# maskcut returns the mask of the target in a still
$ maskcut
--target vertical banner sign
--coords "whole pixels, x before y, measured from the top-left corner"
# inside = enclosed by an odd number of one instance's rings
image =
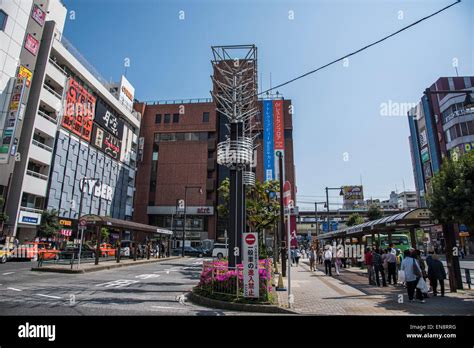
[[[275,179],[274,173],[275,169],[274,150],[273,117],[273,109],[272,100],[263,100],[263,107],[264,139],[264,160],[264,181],[272,180]]]
[[[259,298],[259,274],[258,265],[259,261],[258,252],[258,233],[248,232],[250,233],[243,233],[242,244],[243,242],[243,253],[242,257],[243,265],[243,289],[244,297]]]
[[[291,240],[290,245],[295,248],[298,247],[297,236],[297,223],[296,214],[295,216],[294,214],[290,216],[290,228]]]
[[[274,132],[274,148],[275,154],[274,152],[275,174],[275,179],[279,178],[279,169],[278,160],[279,162],[278,152],[282,153],[283,162],[283,166],[285,162],[284,151],[285,149],[284,132],[283,103],[283,100],[273,100],[273,110]]]
[[[9,155],[15,155],[16,151],[15,136],[17,124],[19,119],[22,107],[22,101],[27,82],[27,78],[17,78],[14,85],[5,121],[4,128],[1,140],[0,147],[0,163],[4,164],[9,162]],[[11,148],[15,145],[15,149]]]

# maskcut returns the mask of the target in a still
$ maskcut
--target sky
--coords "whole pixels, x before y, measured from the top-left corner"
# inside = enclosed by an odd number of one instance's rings
[[[108,80],[118,81],[124,71],[136,90],[135,97],[142,101],[170,99],[209,98],[211,86],[211,45],[255,44],[258,48],[259,89],[264,90],[307,72],[366,45],[450,4],[456,0],[285,0],[63,0],[69,12],[64,34],[90,63]],[[424,90],[442,76],[457,76],[452,62],[456,62],[459,76],[474,75],[474,0],[465,0],[444,12],[374,47],[277,90],[287,99],[291,99],[294,107],[293,122],[294,153],[296,170],[297,204],[302,208],[314,206],[308,202],[325,200],[325,187],[363,184],[365,198],[388,199],[391,191],[415,190],[408,139],[409,131],[407,116],[401,113],[383,114],[387,105],[403,107],[419,102]],[[338,192],[330,191],[330,204],[342,203]],[[131,66],[124,68],[126,58]]]

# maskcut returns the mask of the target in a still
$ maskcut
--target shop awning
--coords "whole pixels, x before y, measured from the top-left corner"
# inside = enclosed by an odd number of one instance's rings
[[[90,224],[104,226],[125,230],[136,231],[150,233],[155,233],[167,235],[171,235],[174,233],[172,231],[154,226],[139,223],[130,221],[107,217],[95,215],[86,215],[81,217],[81,220],[85,220],[89,226]]]

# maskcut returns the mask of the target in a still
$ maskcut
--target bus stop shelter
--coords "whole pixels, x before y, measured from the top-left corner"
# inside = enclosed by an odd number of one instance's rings
[[[434,225],[433,216],[429,209],[422,208],[419,208],[396,214],[342,229],[331,232],[320,234],[317,238],[322,243],[329,241],[343,242],[340,244],[345,244],[347,238],[351,238],[351,244],[354,238],[357,240],[357,244],[361,244],[361,240],[364,235],[372,235],[372,242],[376,234],[380,236],[381,233],[388,235],[388,240],[390,243],[392,234],[402,230],[408,230],[410,234],[411,245],[414,249],[416,246],[416,239],[415,232],[417,228],[428,227]]]
[[[114,218],[105,216],[91,215],[84,215],[79,219],[85,221],[87,230],[95,232],[97,241],[100,241],[100,237],[101,229],[105,227],[118,231],[119,236],[116,256],[117,262],[120,262],[121,244],[124,231],[129,231],[131,236],[131,242],[133,242],[133,247],[132,249],[134,261],[137,257],[137,247],[138,243],[147,242],[148,252],[150,249],[150,240],[158,235],[160,239],[164,240],[169,250],[170,246],[170,239],[173,233],[172,231],[154,226]],[[99,264],[100,247],[100,243],[97,243],[96,258],[95,264]]]

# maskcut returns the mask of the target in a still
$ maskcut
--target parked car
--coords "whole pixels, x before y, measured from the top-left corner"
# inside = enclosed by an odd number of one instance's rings
[[[101,255],[102,257],[115,256],[116,252],[116,249],[110,244],[106,243],[102,243],[100,246]]]
[[[7,248],[7,246],[2,244],[1,246],[0,244],[0,263],[4,263],[6,262],[13,257],[12,249],[11,248]]]
[[[199,246],[194,248],[203,254],[202,255],[206,257],[207,256],[211,256],[212,254],[211,250],[201,247],[203,246]]]
[[[191,256],[203,257],[204,256],[204,252],[193,247],[189,246],[185,246],[184,249],[184,255]],[[172,255],[176,255],[175,256],[183,254],[182,253],[182,248],[177,248],[172,250]]]
[[[227,258],[228,256],[228,245],[221,243],[215,243],[212,252],[212,257],[217,257],[218,259]]]

